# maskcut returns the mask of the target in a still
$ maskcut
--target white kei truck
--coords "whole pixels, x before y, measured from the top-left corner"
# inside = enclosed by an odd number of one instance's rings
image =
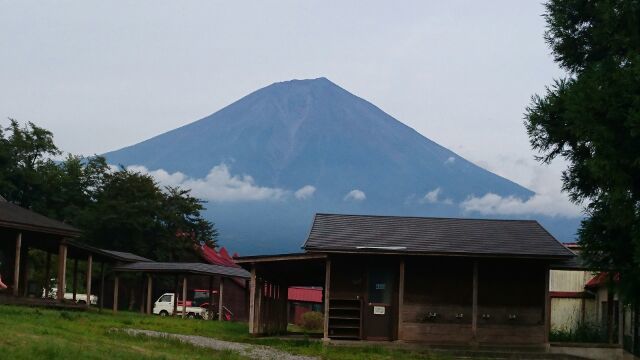
[[[176,309],[176,313],[174,315],[174,309],[175,293],[165,293],[158,298],[158,300],[154,303],[153,314],[164,316],[182,316],[183,306],[183,302],[178,297]],[[192,302],[187,300],[186,303],[186,318],[202,318],[206,317],[207,309],[199,306],[193,306]]]

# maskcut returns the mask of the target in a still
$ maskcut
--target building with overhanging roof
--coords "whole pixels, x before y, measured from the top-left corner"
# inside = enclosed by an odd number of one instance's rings
[[[469,344],[548,345],[550,317],[549,310],[549,270],[557,263],[565,263],[576,256],[535,221],[411,217],[316,214],[302,253],[237,258],[237,262],[251,272],[249,332],[256,335],[282,332],[287,315],[281,303],[287,299],[285,289],[291,286],[319,286],[323,288],[324,339],[402,340],[438,344]]]

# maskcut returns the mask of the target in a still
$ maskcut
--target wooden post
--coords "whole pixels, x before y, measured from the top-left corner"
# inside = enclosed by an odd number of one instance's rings
[[[405,274],[405,261],[402,257],[400,260],[399,276],[398,299],[398,328],[397,340],[403,340],[404,336],[403,331],[403,314],[404,296]]]
[[[118,298],[119,282],[119,278],[117,274],[116,274],[114,278],[114,283],[113,302],[113,311],[115,314],[118,310]]]
[[[23,245],[21,249],[21,269],[22,267],[21,274],[21,280],[22,284],[21,288],[23,297],[27,297],[28,293],[29,268],[29,250],[27,245]]]
[[[219,322],[224,320],[223,313],[224,308],[223,306],[223,302],[224,282],[224,277],[220,277],[219,283],[218,310],[218,318]]]
[[[281,295],[280,295],[282,303],[281,302],[282,320],[282,332],[286,334],[287,333],[288,321],[288,306],[287,308],[288,302],[288,284],[282,284],[281,289]]]
[[[550,269],[548,265],[545,268],[544,287],[545,285],[544,294],[544,341],[548,347],[551,327],[551,309],[550,286]]]
[[[72,298],[74,303],[76,303],[77,297],[77,287],[78,269],[78,258],[74,259],[73,270],[73,274],[72,293]]]
[[[146,306],[146,313],[151,315],[152,311],[152,301],[153,293],[152,295],[153,284],[153,280],[151,274],[147,274],[147,285]]]
[[[324,317],[323,340],[325,341],[329,341],[329,316],[330,294],[330,290],[331,260],[327,257],[325,268],[325,275],[324,298]]]
[[[624,308],[622,300],[620,293],[618,295],[618,344],[622,347],[624,343]]]
[[[187,294],[187,278],[186,274],[183,278],[182,297],[182,303],[183,301],[182,310],[182,317],[183,319],[186,318],[186,314]]]
[[[213,288],[214,278],[213,276],[209,276],[209,285],[208,290],[209,294],[209,307],[208,311],[209,315],[209,320],[214,320],[214,299]]]
[[[86,306],[90,308],[91,302],[91,298],[92,276],[92,255],[89,255],[87,259],[86,280]]]
[[[45,263],[45,267],[44,292],[44,296],[46,300],[49,297],[50,287],[50,277],[51,257],[51,253],[47,251],[47,255]]]
[[[614,314],[613,310],[614,296],[612,289],[611,282],[609,282],[609,287],[607,290],[607,336],[609,344],[613,344],[614,340],[613,325],[613,320]]]
[[[101,264],[101,277],[100,290],[99,307],[100,311],[102,311],[104,304],[104,294],[105,274],[105,263],[104,260]]]
[[[174,294],[173,311],[172,315],[175,316],[177,316],[177,306],[179,295],[179,277],[176,275],[174,279]]]
[[[62,243],[59,245],[58,260],[58,265],[57,288],[57,299],[60,303],[64,301],[64,297],[66,290],[66,271],[67,249],[67,245]]]
[[[20,231],[16,236],[16,240],[15,257],[14,266],[13,291],[13,296],[19,296],[19,291],[20,269],[21,248],[22,240],[22,234]]]
[[[256,298],[256,292],[257,288],[256,283],[256,272],[255,265],[252,265],[251,270],[251,274],[249,286],[250,286],[249,303],[249,319],[248,323],[249,329],[249,333],[253,335],[256,333],[255,323],[256,319],[256,306],[255,302]]]
[[[474,260],[473,265],[473,271],[472,294],[472,342],[477,345],[477,329],[478,307],[478,283],[479,281],[478,276],[479,271],[478,266],[479,268],[478,260]]]
[[[256,333],[260,334],[264,332],[263,326],[264,316],[264,311],[263,300],[265,292],[265,285],[261,279],[257,279],[256,294],[256,321],[255,325]]]

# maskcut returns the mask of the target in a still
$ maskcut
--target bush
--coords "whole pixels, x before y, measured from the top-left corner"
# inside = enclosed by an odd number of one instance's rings
[[[302,328],[308,331],[319,330],[323,328],[324,321],[323,314],[319,312],[314,311],[310,311],[302,314]]]
[[[607,342],[606,330],[594,323],[585,323],[579,325],[574,329],[552,329],[550,333],[550,341],[565,342],[596,343],[602,343]]]

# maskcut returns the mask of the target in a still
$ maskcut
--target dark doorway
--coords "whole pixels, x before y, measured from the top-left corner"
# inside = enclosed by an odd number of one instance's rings
[[[392,340],[395,317],[394,299],[397,267],[390,265],[373,264],[368,267],[367,288],[367,297],[364,311],[365,313],[364,319],[365,323],[364,330],[364,338],[370,340]]]

